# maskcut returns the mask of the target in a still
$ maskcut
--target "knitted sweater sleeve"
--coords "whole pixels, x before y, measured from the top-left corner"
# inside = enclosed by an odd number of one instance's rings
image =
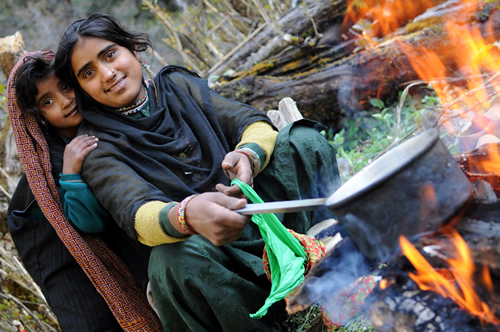
[[[61,186],[61,195],[64,199],[63,200],[64,213],[72,225],[79,230],[88,233],[95,233],[103,231],[106,227],[106,222],[110,215],[102,206],[98,201],[87,184],[82,179],[80,174],[61,174],[61,178],[59,182]]]
[[[259,159],[263,161],[260,171],[262,171],[267,165],[274,150],[274,147],[278,133],[269,123],[263,121],[259,121],[251,124],[246,128],[242,135],[242,138],[240,142],[236,147],[237,149],[241,147],[248,147],[258,154]]]

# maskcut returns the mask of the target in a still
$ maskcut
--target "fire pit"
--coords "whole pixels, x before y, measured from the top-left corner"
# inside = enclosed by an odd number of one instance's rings
[[[469,203],[450,213],[446,223],[438,222],[434,224],[436,228],[433,232],[424,232],[407,238],[403,236],[397,240],[398,244],[387,256],[367,255],[357,247],[359,239],[349,236],[341,241],[316,265],[312,269],[301,286],[286,299],[290,312],[304,309],[315,303],[327,303],[330,297],[360,277],[370,275],[377,270],[377,286],[365,302],[363,310],[377,331],[498,331],[500,327],[500,295],[498,290],[500,286],[500,224],[500,201],[496,198],[490,185],[482,179],[480,183],[471,183],[471,178],[466,177],[467,189],[474,188],[474,196],[465,195]],[[318,237],[333,235],[326,229],[320,233]],[[385,268],[378,270],[380,262],[385,264]],[[441,284],[434,283],[436,279],[441,279]],[[482,187],[482,195],[476,188]],[[457,165],[457,161],[451,160],[450,163]],[[337,231],[336,226],[332,226],[332,231]],[[479,195],[489,196],[487,200]]]

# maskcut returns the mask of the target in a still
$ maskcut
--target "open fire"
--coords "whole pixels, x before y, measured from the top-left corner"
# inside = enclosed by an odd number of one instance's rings
[[[396,33],[412,20],[412,24],[425,24],[425,20],[439,21],[446,17],[450,18],[434,28],[446,30],[447,48],[440,47],[438,39],[434,45],[414,45],[401,41],[401,45],[421,81],[431,86],[441,101],[442,107],[434,125],[439,128],[445,142],[461,151],[454,156],[472,184],[483,179],[495,199],[484,205],[477,196],[449,223],[431,235],[424,235],[411,239],[401,236],[400,241],[401,253],[396,253],[387,262],[387,271],[381,273],[381,279],[367,303],[373,325],[380,331],[434,330],[439,331],[500,330],[500,298],[497,294],[499,283],[500,269],[496,262],[500,248],[500,216],[474,222],[471,216],[477,209],[485,208],[492,215],[499,215],[500,207],[497,197],[500,192],[500,105],[498,100],[500,85],[500,36],[495,35],[493,25],[500,23],[499,1],[481,1],[471,0],[449,1],[425,0],[410,1],[394,0],[369,0],[360,5],[360,1],[350,1],[345,18],[343,32],[345,38],[357,38],[363,47],[376,47],[380,37]],[[475,26],[458,19],[475,15],[486,8],[492,18],[483,24]],[[432,188],[422,196],[422,214],[426,213],[425,206],[431,205],[435,195]],[[324,266],[313,276],[316,286],[329,268]],[[475,225],[482,225],[488,222],[496,223],[489,228],[491,232],[475,229]],[[471,243],[485,244],[486,249],[474,249],[474,254],[469,247]],[[466,242],[461,231],[467,229],[471,242]],[[302,305],[317,299],[319,295],[302,301]],[[335,255],[338,264],[339,257],[347,254],[341,252]],[[354,272],[350,280],[361,275]],[[445,11],[454,15],[442,15]],[[307,282],[301,291],[308,288]]]
[[[435,45],[421,45],[417,48],[406,44],[401,45],[407,54],[415,71],[423,81],[432,86],[444,107],[438,125],[451,136],[456,138],[455,143],[467,136],[467,131],[473,125],[479,126],[470,133],[477,135],[465,144],[458,147],[465,151],[473,150],[480,146],[482,136],[490,138],[482,141],[487,143],[500,141],[495,139],[500,132],[500,128],[493,125],[500,117],[496,104],[499,93],[500,58],[498,51],[498,42],[492,32],[493,19],[482,27],[463,24],[449,20],[443,23],[442,27],[446,32],[446,36],[455,48],[443,49]],[[493,283],[487,263],[477,270],[466,243],[452,224],[440,230],[453,245],[445,259],[447,267],[435,269],[404,236],[400,238],[402,253],[412,264],[416,272],[409,272],[409,277],[424,291],[432,291],[452,300],[461,308],[478,317],[483,324],[499,325],[500,320],[492,309],[477,294],[478,289],[494,295]],[[481,165],[475,166],[488,174],[500,175],[500,155],[497,149],[488,149],[492,153],[482,157]],[[379,24],[385,33],[390,32],[387,27],[394,31],[394,18],[387,20],[392,16],[387,14],[387,10],[375,10],[369,13],[374,22],[388,22]],[[462,0],[460,5],[453,10],[462,11],[461,17],[474,14],[480,6],[486,6],[484,1]],[[400,10],[393,5],[402,1],[387,1],[383,7],[389,5],[391,13],[395,13],[395,17],[400,17]],[[430,8],[433,4],[429,1],[416,1],[425,8]],[[421,8],[413,4],[411,9],[417,11]],[[454,117],[471,121],[453,121]],[[378,285],[383,290],[386,279]],[[446,64],[442,61],[445,56]]]
[[[436,124],[450,137],[455,137],[454,144],[462,140],[466,144],[458,145],[462,152],[468,152],[481,146],[481,142],[490,143],[498,143],[497,137],[500,133],[498,104],[500,67],[498,41],[492,31],[493,19],[483,26],[471,26],[450,20],[442,23],[441,28],[445,29],[447,38],[455,48],[444,49],[434,45],[419,45],[418,48],[402,42],[402,47],[405,51],[415,71],[423,81],[431,86],[441,101],[443,108]],[[468,246],[452,223],[440,231],[451,244],[445,256],[445,267],[435,268],[412,244],[408,239],[402,236],[400,242],[402,253],[411,263],[416,272],[408,272],[408,276],[415,282],[422,291],[431,291],[451,299],[460,307],[478,318],[483,325],[487,324],[500,325],[500,320],[493,310],[479,297],[478,292],[494,294],[494,287],[488,264],[478,268],[472,258]],[[369,41],[369,45],[373,47],[375,38],[395,31],[415,16],[410,15],[423,13],[423,9],[434,7],[436,3],[429,0],[422,0],[409,3],[401,1],[377,1],[366,9],[354,11],[345,17],[354,22],[364,22],[365,27],[369,25],[366,20],[372,25],[371,34],[366,32],[359,36]],[[498,147],[483,151],[481,160],[470,158],[463,158],[468,162],[480,163],[480,165],[468,165],[468,168],[478,169],[494,178],[500,176],[500,155]],[[453,10],[462,11],[460,16],[466,17],[477,12],[479,7],[487,5],[484,1],[463,0]],[[380,289],[384,290],[390,281],[384,278],[379,284]],[[446,57],[446,64],[441,60]],[[440,247],[439,242],[435,246]]]
[[[470,256],[469,248],[457,231],[448,226],[446,236],[452,241],[455,257],[446,260],[450,268],[439,271],[433,268],[430,264],[405,237],[401,237],[400,241],[403,253],[413,265],[417,273],[409,272],[410,278],[416,282],[420,288],[425,291],[429,290],[440,294],[445,297],[450,298],[462,308],[467,310],[472,314],[478,317],[482,322],[494,324],[499,324],[500,320],[495,315],[485,302],[483,302],[475,290],[476,286],[474,281],[475,265]],[[482,286],[486,288],[489,292],[493,293],[493,286],[488,267],[484,266],[481,274]],[[379,287],[383,288],[383,282]]]

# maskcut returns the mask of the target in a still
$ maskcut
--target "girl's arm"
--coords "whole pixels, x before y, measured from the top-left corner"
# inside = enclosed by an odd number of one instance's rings
[[[97,147],[97,137],[85,135],[81,135],[76,137],[65,147],[63,163],[63,171],[59,182],[62,188],[60,193],[63,198],[64,213],[73,226],[81,231],[89,233],[95,233],[103,231],[106,225],[106,221],[110,216],[108,212],[101,206],[87,184],[83,181],[80,174],[83,161],[88,154]]]
[[[106,222],[110,215],[97,200],[87,184],[82,179],[80,174],[61,174],[61,178],[59,182],[62,188],[60,191],[61,196],[64,197],[63,201],[64,213],[72,225],[79,230],[88,233],[95,233],[103,231],[106,227]]]

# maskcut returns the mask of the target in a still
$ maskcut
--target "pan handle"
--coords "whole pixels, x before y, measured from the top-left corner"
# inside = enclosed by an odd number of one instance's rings
[[[262,203],[248,204],[243,208],[234,211],[241,214],[246,215],[260,214],[271,213],[285,213],[315,210],[322,206],[324,206],[328,198],[314,198],[312,199],[282,201],[270,202]]]

